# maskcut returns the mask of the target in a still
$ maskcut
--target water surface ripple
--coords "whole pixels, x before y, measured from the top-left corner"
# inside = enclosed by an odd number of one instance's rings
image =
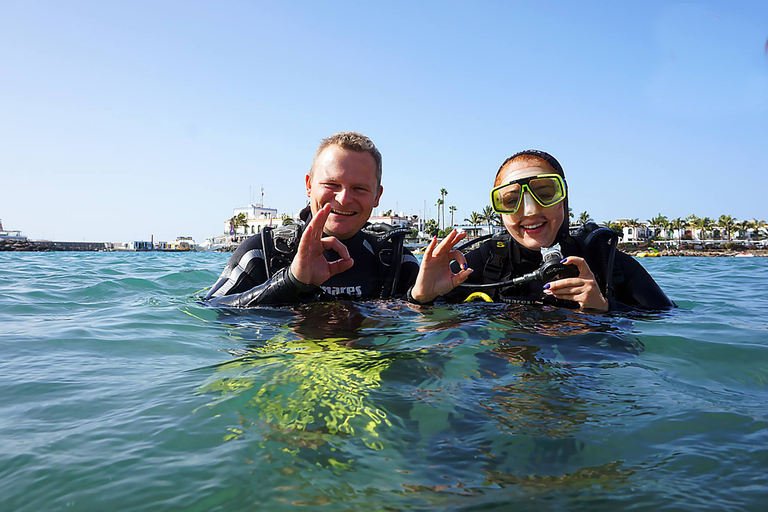
[[[641,261],[680,307],[665,314],[590,315],[564,310],[476,304],[415,309],[403,303],[341,303],[242,311],[213,310],[194,299],[217,278],[227,254],[97,253],[0,253],[0,510],[289,510],[304,506],[332,510],[763,510],[768,490],[768,259],[656,258]]]

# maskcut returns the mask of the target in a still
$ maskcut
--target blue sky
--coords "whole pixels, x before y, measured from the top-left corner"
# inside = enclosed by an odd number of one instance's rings
[[[282,212],[295,213],[305,205],[304,179],[319,139],[338,131],[358,130],[372,137],[385,159],[381,208],[421,214],[425,203],[432,218],[441,187],[448,189],[446,204],[456,206],[458,220],[484,208],[496,169],[507,156],[521,149],[536,148],[551,152],[565,167],[574,213],[588,211],[594,219],[636,218],[732,215],[740,219],[767,219],[768,161],[768,2],[637,3],[513,2],[261,2],[257,1],[0,2],[0,217],[7,229],[21,229],[28,237],[79,241],[167,240],[191,235],[199,242],[219,232],[234,207],[261,200]]]

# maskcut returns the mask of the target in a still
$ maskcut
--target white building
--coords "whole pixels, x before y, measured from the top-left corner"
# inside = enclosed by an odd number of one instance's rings
[[[250,204],[247,206],[233,209],[233,218],[241,214],[245,214],[247,226],[239,226],[234,230],[232,224],[232,219],[227,219],[224,223],[224,233],[237,238],[241,241],[254,234],[259,233],[264,227],[280,225],[282,221],[278,213],[277,209],[264,207],[262,204]]]
[[[631,219],[617,219],[615,223],[624,224],[621,242],[625,243],[640,242],[644,242],[650,239],[654,232],[648,227],[642,224],[634,226],[627,225],[634,221]]]
[[[394,215],[382,216],[371,216],[368,221],[373,224],[378,223],[386,224],[395,227],[409,228],[413,226],[415,220],[419,220],[400,214],[401,215],[395,214]]]
[[[491,225],[491,230],[490,232],[488,224],[480,224],[473,226],[470,224],[466,224],[462,225],[455,225],[453,228],[467,232],[468,239],[470,239],[491,234],[498,234],[502,233],[507,229],[502,225]]]

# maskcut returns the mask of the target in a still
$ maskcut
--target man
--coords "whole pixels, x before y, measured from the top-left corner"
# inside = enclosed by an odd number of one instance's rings
[[[214,305],[244,307],[273,304],[288,304],[337,298],[356,299],[374,299],[405,295],[418,274],[418,263],[414,256],[402,247],[403,232],[384,226],[367,224],[373,208],[378,206],[383,189],[381,185],[382,163],[381,154],[369,138],[356,132],[343,132],[324,139],[316,151],[312,166],[305,180],[309,204],[299,215],[306,224],[302,234],[296,227],[285,236],[268,230],[247,239],[231,257],[220,277],[205,297]]]

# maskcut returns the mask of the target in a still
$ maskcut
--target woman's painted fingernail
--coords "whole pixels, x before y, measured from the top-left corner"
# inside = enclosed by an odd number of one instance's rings
[[[463,270],[466,270],[467,269],[467,265],[465,262],[462,266]]]
[[[543,286],[544,291],[545,290],[548,290],[550,287],[550,283],[548,283]]]
[[[565,263],[567,260],[567,258],[563,258],[565,259],[562,259],[560,263]]]

